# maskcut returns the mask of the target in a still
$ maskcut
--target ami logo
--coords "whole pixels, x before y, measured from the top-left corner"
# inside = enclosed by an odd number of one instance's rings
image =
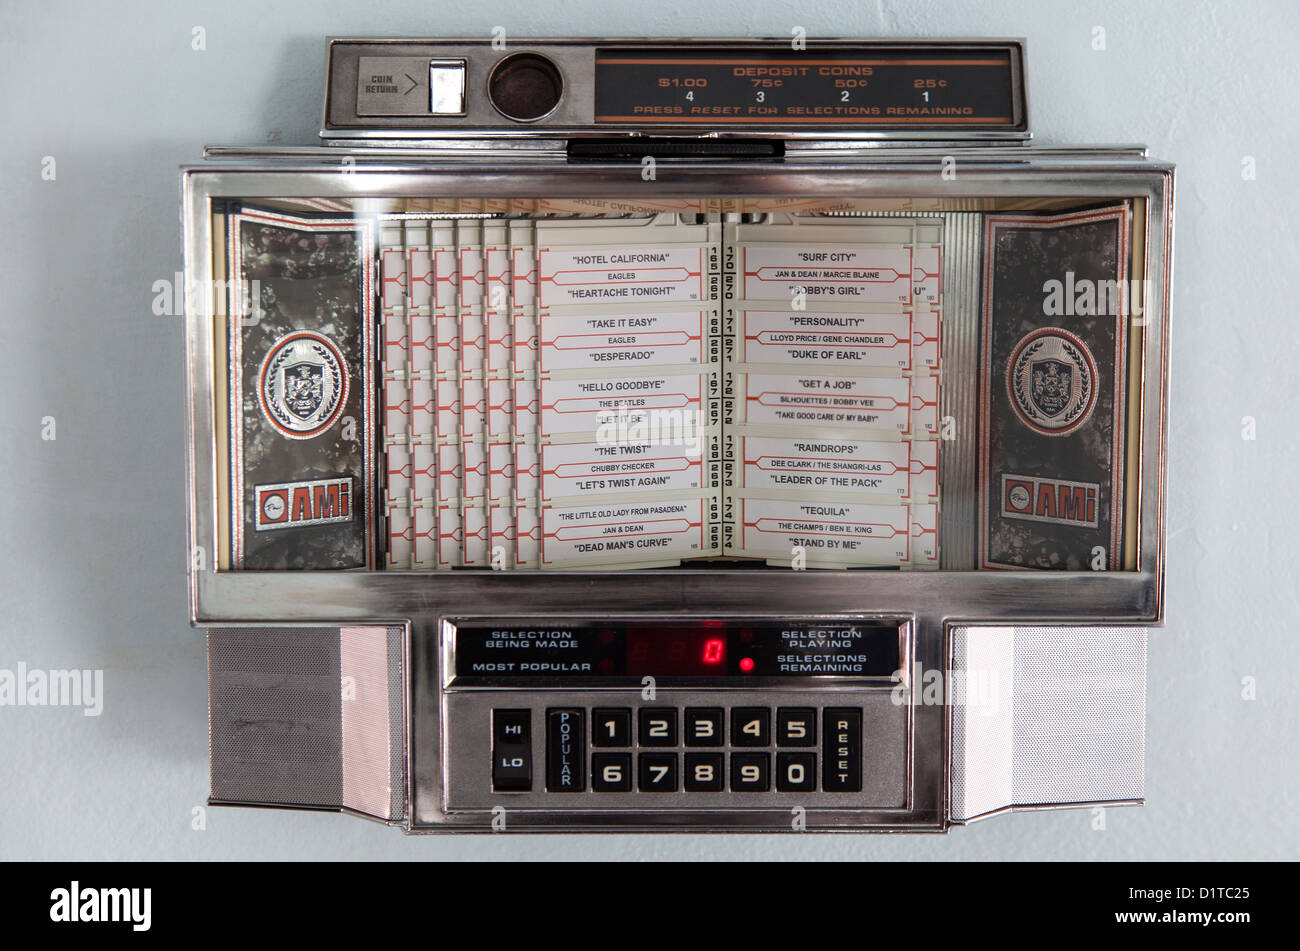
[[[1003,517],[1081,527],[1098,528],[1099,486],[1095,484],[1037,477],[1002,474],[1002,512]]]
[[[260,531],[302,527],[351,521],[353,517],[352,477],[254,486],[255,530]]]

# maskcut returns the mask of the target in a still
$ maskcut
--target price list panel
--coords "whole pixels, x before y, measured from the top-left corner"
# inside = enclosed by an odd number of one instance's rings
[[[936,47],[792,49],[644,49],[597,50],[594,119],[597,124],[634,125],[783,126],[889,128],[915,126],[1011,130],[1022,127],[1023,113],[1017,93],[1018,47]]]

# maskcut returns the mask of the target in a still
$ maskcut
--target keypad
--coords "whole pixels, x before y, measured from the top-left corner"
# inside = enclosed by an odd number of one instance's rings
[[[734,792],[767,792],[771,789],[770,770],[771,758],[769,753],[744,752],[731,754],[731,787]]]
[[[604,752],[592,754],[592,789],[597,792],[626,792],[632,789],[633,776],[632,757],[630,753],[611,753]]]
[[[673,747],[677,745],[678,725],[678,711],[674,708],[642,708],[639,712],[639,745],[646,747]]]
[[[684,787],[686,791],[719,792],[725,789],[724,758],[723,753],[686,753],[685,761]]]
[[[592,736],[591,740],[593,747],[625,748],[631,746],[631,733],[632,711],[626,708],[614,709],[598,709],[592,711]]]
[[[548,708],[544,713],[545,755],[545,788],[547,792],[636,793],[854,793],[863,790],[863,710],[857,707],[647,707]],[[531,724],[533,713],[526,709],[496,709],[492,721],[493,789],[499,793],[533,790]]]
[[[777,712],[776,725],[776,744],[781,747],[814,747],[817,743],[817,710],[812,708],[779,708]]]
[[[640,753],[638,759],[639,774],[638,787],[641,792],[675,792],[678,787],[678,756],[674,753]]]
[[[684,718],[684,745],[695,747],[716,747],[725,745],[725,711],[721,708],[686,708]]]
[[[766,708],[747,707],[733,709],[732,714],[731,742],[734,747],[767,747],[771,741],[771,710]]]
[[[776,754],[776,775],[775,784],[778,791],[787,792],[808,792],[816,789],[816,755],[812,753],[790,753],[782,752]]]

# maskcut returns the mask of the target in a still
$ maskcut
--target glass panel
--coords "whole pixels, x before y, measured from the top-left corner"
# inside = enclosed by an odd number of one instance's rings
[[[261,200],[231,205],[214,217],[214,264],[231,291],[218,334],[221,566],[235,569],[589,570],[666,568],[935,570],[1006,569],[1131,570],[1137,566],[1139,406],[1143,338],[1145,205],[1141,199],[1085,205],[1066,199],[859,200],[801,198],[643,201],[600,199]]]

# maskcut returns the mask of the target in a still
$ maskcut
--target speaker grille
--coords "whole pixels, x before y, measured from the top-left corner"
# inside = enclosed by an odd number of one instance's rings
[[[952,754],[950,817],[959,822],[1008,807],[1078,804],[1141,799],[1144,794],[1146,631],[1138,628],[1006,627],[960,627],[953,629]]]
[[[217,802],[284,805],[338,809],[342,802],[342,768],[339,629],[217,629],[208,631],[211,785],[211,799]]]

